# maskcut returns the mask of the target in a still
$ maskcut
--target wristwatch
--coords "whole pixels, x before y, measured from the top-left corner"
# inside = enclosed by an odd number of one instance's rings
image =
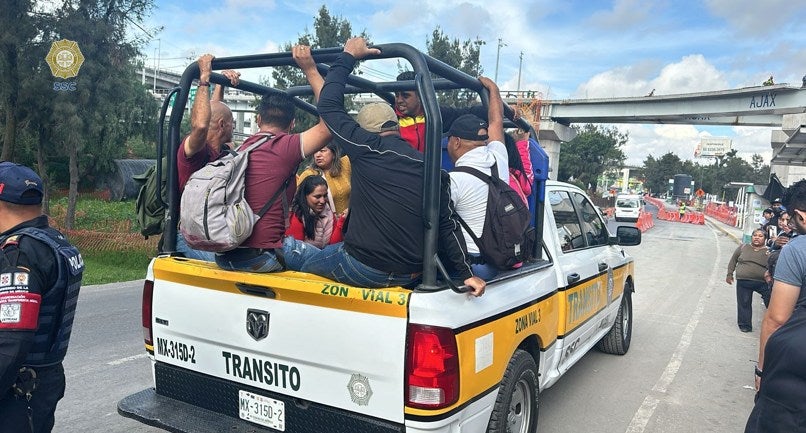
[[[762,377],[762,370],[757,367],[759,366],[755,366],[755,376],[756,376],[760,378]]]

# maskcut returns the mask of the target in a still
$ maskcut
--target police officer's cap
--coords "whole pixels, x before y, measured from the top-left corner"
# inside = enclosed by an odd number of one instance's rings
[[[43,183],[39,175],[26,166],[6,161],[0,162],[0,200],[7,202],[25,205],[36,205],[41,204],[43,193]]]

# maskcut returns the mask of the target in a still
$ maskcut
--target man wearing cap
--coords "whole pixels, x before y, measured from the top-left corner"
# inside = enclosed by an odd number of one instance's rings
[[[469,167],[480,171],[486,175],[491,175],[491,171],[495,166],[499,178],[508,184],[509,179],[508,156],[504,143],[503,116],[503,104],[497,85],[487,77],[479,77],[480,82],[489,91],[488,122],[472,114],[466,114],[459,117],[452,123],[448,132],[447,152],[456,167]],[[451,196],[457,213],[479,239],[481,236],[485,221],[489,185],[469,172],[452,171],[450,175],[451,181]],[[498,271],[492,266],[480,262],[481,253],[471,236],[464,226],[462,230],[468,251],[474,262],[473,272],[485,279],[492,279]]]
[[[328,246],[304,264],[302,270],[360,287],[412,286],[417,283],[423,268],[423,249],[424,233],[422,209],[423,205],[423,154],[414,149],[399,135],[397,117],[391,107],[384,103],[369,104],[360,110],[357,123],[344,109],[343,98],[346,81],[357,59],[380,52],[374,48],[368,48],[363,38],[352,38],[344,45],[344,51],[330,67],[317,108],[320,115],[352,163],[350,225],[343,243]],[[467,261],[463,243],[450,203],[448,178],[444,178],[441,190],[438,249],[441,259],[478,296],[484,292],[485,282],[474,275]]]
[[[50,432],[54,424],[54,415],[57,403],[64,396],[65,378],[62,362],[67,351],[84,265],[80,254],[61,233],[48,225],[48,219],[41,211],[43,187],[41,178],[30,168],[9,162],[0,162],[0,421],[0,432]]]

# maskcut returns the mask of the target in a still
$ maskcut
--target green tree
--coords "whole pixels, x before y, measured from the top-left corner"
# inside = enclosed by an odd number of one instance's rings
[[[291,51],[292,47],[297,44],[309,45],[314,49],[336,47],[343,46],[349,38],[353,36],[352,28],[350,22],[340,16],[333,16],[324,4],[320,8],[313,24],[314,28],[313,34],[306,28],[304,33],[298,36],[296,42],[288,42],[282,45],[282,50]],[[274,81],[273,87],[284,89],[295,86],[308,85],[307,80],[300,69],[292,66],[273,68],[272,77]],[[295,120],[296,127],[298,131],[306,130],[314,125],[318,120],[314,117],[298,111]],[[346,96],[345,105],[349,111],[352,107],[352,98]],[[263,80],[262,84],[271,85],[267,80]],[[361,36],[367,37],[366,32],[362,31]],[[314,103],[311,97],[308,102]]]
[[[120,0],[112,2],[97,0],[67,0],[52,14],[39,14],[34,22],[37,35],[31,45],[31,52],[25,54],[36,61],[31,75],[21,82],[26,95],[17,101],[17,119],[24,119],[26,134],[33,137],[36,149],[26,153],[35,156],[39,170],[50,184],[65,182],[69,187],[67,213],[63,225],[68,229],[73,228],[79,186],[93,186],[100,176],[113,170],[112,160],[127,155],[125,144],[128,137],[153,129],[156,108],[155,101],[138,81],[133,60],[138,57],[142,40],[132,39],[125,32],[129,21],[141,21],[153,6],[152,0]],[[62,81],[51,76],[49,68],[45,63],[45,54],[51,42],[60,39],[76,41],[85,59],[77,77],[66,80],[76,83],[75,91],[55,91],[53,81]]]
[[[28,0],[12,0],[3,4],[3,13],[0,13],[0,110],[3,114],[3,142],[0,160],[7,161],[14,160],[18,129],[21,115],[19,106],[21,78],[32,77],[34,64],[31,60],[32,48],[35,43],[36,35],[35,19],[32,13],[33,3]]]
[[[607,170],[620,167],[626,158],[622,148],[627,141],[629,134],[620,132],[614,127],[607,127],[590,124],[574,127],[577,131],[577,135],[572,141],[562,144],[558,173],[558,179],[564,181],[577,181],[587,189],[595,187],[598,177]]]
[[[428,55],[460,70],[473,77],[479,77],[483,72],[480,60],[480,48],[486,43],[478,38],[474,40],[469,39],[462,42],[457,38],[452,39],[448,36],[437,26],[432,33],[431,37],[427,39],[426,43]],[[441,102],[446,105],[460,107],[472,106],[477,100],[477,93],[468,90],[438,91]]]

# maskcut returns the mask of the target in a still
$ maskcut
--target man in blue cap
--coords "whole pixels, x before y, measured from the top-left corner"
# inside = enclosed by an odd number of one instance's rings
[[[10,162],[0,162],[0,420],[0,432],[49,432],[53,429],[56,404],[64,396],[65,378],[62,363],[68,346],[84,265],[80,254],[59,231],[48,226],[48,217],[42,214],[43,183],[40,177],[30,168]]]

